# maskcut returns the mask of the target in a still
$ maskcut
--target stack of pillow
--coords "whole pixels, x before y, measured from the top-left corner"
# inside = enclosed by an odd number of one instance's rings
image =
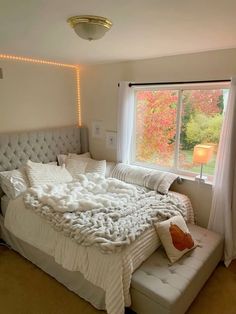
[[[39,185],[46,184],[62,183],[69,182],[76,178],[78,174],[92,172],[100,175],[105,176],[106,172],[106,160],[99,161],[92,159],[89,152],[88,153],[77,155],[78,154],[58,155],[58,160],[59,166],[57,166],[57,162],[52,162],[48,164],[36,163],[29,160],[25,165],[20,168],[15,170],[9,171],[0,172],[0,184],[3,191],[9,199],[15,199],[23,193],[30,187],[34,187]]]

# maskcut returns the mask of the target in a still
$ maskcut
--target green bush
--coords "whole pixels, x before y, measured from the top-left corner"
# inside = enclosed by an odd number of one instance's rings
[[[216,143],[216,145],[219,141],[220,133],[223,117],[221,114],[217,114],[213,116],[208,116],[202,113],[197,113],[192,116],[186,126],[186,142],[189,148],[193,148],[196,144],[205,143]]]

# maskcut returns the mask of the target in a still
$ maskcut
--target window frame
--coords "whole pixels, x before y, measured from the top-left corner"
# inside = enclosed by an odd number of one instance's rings
[[[149,85],[141,86],[132,86],[133,91],[134,95],[134,103],[133,126],[133,130],[131,143],[130,154],[130,164],[137,166],[149,168],[163,171],[170,172],[180,175],[187,178],[192,178],[196,177],[197,173],[185,170],[179,168],[179,155],[180,139],[182,119],[181,120],[182,115],[181,115],[183,107],[182,95],[184,90],[196,90],[203,89],[207,90],[222,89],[230,89],[230,82],[220,82],[218,83],[202,83],[194,84],[196,83],[182,84],[175,84],[155,85],[147,86]],[[176,118],[176,136],[175,147],[173,157],[173,167],[165,167],[150,163],[151,162],[140,162],[135,160],[136,152],[136,117],[137,111],[136,92],[141,90],[155,91],[160,90],[169,90],[178,91],[178,98]],[[214,175],[207,175],[207,181],[212,182]]]

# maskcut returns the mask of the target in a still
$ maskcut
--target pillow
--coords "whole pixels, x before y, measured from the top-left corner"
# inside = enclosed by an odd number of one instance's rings
[[[9,171],[5,171],[0,173],[0,180],[2,189],[5,193],[10,199],[14,199],[16,198],[24,192],[29,186],[29,182],[24,167],[21,168],[16,170]]]
[[[71,157],[75,157],[75,156],[79,158],[90,158],[91,156],[89,152],[85,152],[87,153],[80,154],[76,154],[72,153],[67,155],[63,154],[61,154],[57,155],[58,163],[61,167],[64,163],[65,165],[66,159],[66,158],[70,156]]]
[[[102,176],[105,176],[106,170],[106,161],[104,160],[99,161],[89,158],[67,157],[66,162],[66,167],[73,177],[76,178],[78,174],[91,173],[96,173]]]
[[[120,180],[124,181],[128,183],[135,184],[146,187],[152,190],[154,190],[162,194],[167,194],[171,185],[178,176],[172,173],[155,170],[149,169],[142,167],[127,165],[122,163],[118,163],[112,171],[111,176]]]
[[[90,152],[88,152],[81,154],[69,153],[68,156],[69,157],[84,158],[91,158]]]
[[[142,168],[144,167],[133,166],[121,163],[118,163],[114,168],[112,171],[111,176],[112,177],[125,182],[142,186],[145,186],[145,178],[150,174],[152,170],[150,169]]]
[[[50,162],[46,164],[53,165],[57,165],[57,164],[56,160],[55,162]]]
[[[74,178],[81,174],[84,174],[88,163],[85,158],[80,159],[82,160],[70,158],[66,158],[65,168],[66,166],[66,168],[72,176]]]
[[[26,171],[31,186],[36,186],[45,184],[62,183],[69,182],[73,180],[72,176],[71,175],[67,170],[63,164],[63,166],[59,166],[47,164],[35,163],[29,160],[26,165]]]
[[[196,247],[196,244],[190,233],[188,228],[182,216],[175,216],[163,222],[156,223],[155,226],[157,233],[160,238],[162,244],[170,261],[173,263],[180,259],[184,254]]]
[[[178,177],[179,176],[173,173],[165,172],[154,170],[146,177],[145,182],[145,187],[150,188],[148,189],[154,190],[162,194],[167,194],[171,185]]]

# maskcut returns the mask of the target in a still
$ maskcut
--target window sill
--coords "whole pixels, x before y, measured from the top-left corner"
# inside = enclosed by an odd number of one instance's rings
[[[150,169],[159,171],[166,172],[174,173],[179,176],[180,180],[178,180],[178,184],[182,184],[184,181],[195,182],[196,184],[203,185],[203,184],[205,185],[212,186],[213,184],[212,180],[207,180],[204,182],[200,182],[194,179],[198,175],[196,174],[187,175],[186,173],[176,171],[176,172],[171,169],[155,167],[152,165],[148,166],[148,165],[137,162],[132,162],[131,165],[148,169],[150,170]]]
[[[184,183],[184,181],[195,182],[196,184],[203,185],[203,184],[205,185],[212,186],[213,184],[213,182],[208,180],[207,180],[204,182],[200,182],[196,180],[195,181],[195,177],[183,175],[179,175],[180,177],[183,181]],[[180,181],[179,184],[182,184]]]

